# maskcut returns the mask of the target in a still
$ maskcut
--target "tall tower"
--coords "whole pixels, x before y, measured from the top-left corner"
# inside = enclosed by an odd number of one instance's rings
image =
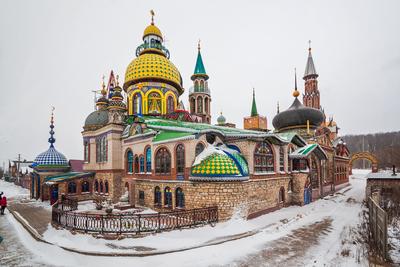
[[[191,77],[194,84],[189,93],[190,110],[190,114],[201,118],[202,122],[210,124],[211,122],[211,117],[210,106],[211,98],[210,91],[208,87],[208,81],[209,77],[206,73],[201,54],[200,49],[200,41],[198,44],[198,53],[194,73]]]
[[[264,116],[260,116],[258,113],[256,105],[255,95],[255,91],[253,88],[253,97],[252,101],[251,114],[249,117],[245,117],[244,120],[244,129],[255,130],[266,131],[267,129],[267,118]]]
[[[309,52],[307,62],[303,79],[305,80],[305,92],[303,95],[303,105],[309,107],[316,108],[314,109],[319,109],[321,108],[320,103],[320,93],[318,89],[318,75],[316,71],[311,52],[311,45],[308,50],[309,50]],[[308,42],[311,44],[311,41]]]

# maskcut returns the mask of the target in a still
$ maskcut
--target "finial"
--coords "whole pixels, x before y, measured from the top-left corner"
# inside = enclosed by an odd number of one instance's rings
[[[255,88],[253,86],[253,97],[255,97]]]
[[[53,145],[55,142],[56,141],[54,137],[53,138],[54,133],[55,133],[53,129],[54,129],[54,113],[55,107],[52,107],[51,110],[51,116],[50,125],[50,129],[49,134],[50,132],[50,138],[48,140],[49,144],[50,142],[50,147],[54,147],[54,145]]]
[[[311,51],[311,40],[308,41],[309,45],[309,49],[308,49],[310,53]]]
[[[119,76],[117,73],[116,78],[116,85],[119,86]]]
[[[101,93],[104,97],[107,93],[105,87],[106,87],[105,84],[105,80],[104,82],[105,77],[103,74],[102,79],[102,88]]]
[[[155,12],[152,10],[150,10],[151,18],[151,24],[154,25],[154,20]]]
[[[277,103],[277,114],[279,114],[280,113],[279,100]]]
[[[297,89],[297,76],[296,67],[295,69],[295,89],[293,93],[293,96],[297,98],[300,94],[298,90]]]
[[[199,38],[198,43],[198,50],[199,52],[201,48],[200,44],[201,40]]]

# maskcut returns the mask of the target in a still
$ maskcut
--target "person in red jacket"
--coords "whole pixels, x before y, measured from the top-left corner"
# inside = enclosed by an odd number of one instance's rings
[[[1,215],[4,215],[5,208],[7,207],[7,200],[5,196],[3,196],[0,201],[1,211]]]

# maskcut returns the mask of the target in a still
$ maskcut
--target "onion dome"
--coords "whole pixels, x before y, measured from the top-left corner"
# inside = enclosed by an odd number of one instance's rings
[[[286,110],[277,114],[274,118],[272,122],[275,129],[279,131],[288,128],[292,128],[307,127],[308,122],[311,127],[319,127],[324,120],[324,115],[320,110],[313,108],[304,106],[298,99],[298,97],[300,94],[297,88],[297,80],[295,75],[295,89],[293,93],[295,99],[291,106]]]
[[[219,118],[218,116],[217,121],[218,125],[224,125],[226,123],[226,119],[222,114],[222,113],[221,111]]]
[[[56,141],[54,137],[55,132],[54,131],[54,120],[53,111],[51,116],[50,133],[50,137],[47,141],[51,144],[48,150],[38,155],[35,159],[31,166],[31,167],[36,168],[68,168],[69,164],[67,158],[61,153],[56,150],[54,146],[55,141]],[[54,112],[54,107],[53,110]]]
[[[143,38],[144,43],[139,46],[136,51],[137,58],[133,59],[126,69],[125,77],[124,90],[126,90],[131,85],[142,82],[157,82],[166,83],[176,88],[180,95],[184,92],[182,79],[180,73],[173,63],[169,59],[169,52],[162,44],[163,41],[161,31],[154,24],[153,15],[154,17],[154,12],[152,12],[152,23],[145,30]]]
[[[205,181],[224,181],[247,180],[248,178],[249,172],[247,163],[243,156],[235,150],[230,149],[224,146],[222,147],[215,147],[212,145],[210,145],[201,153],[197,156],[191,170],[191,175],[190,180]]]
[[[95,130],[100,128],[104,126],[108,123],[108,117],[109,119],[108,113],[110,112],[106,109],[99,109],[89,114],[85,121],[84,128],[84,130]]]

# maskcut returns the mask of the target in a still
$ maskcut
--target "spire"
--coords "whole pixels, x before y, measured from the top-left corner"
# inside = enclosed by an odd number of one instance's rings
[[[279,100],[277,103],[277,114],[281,113],[280,112]]]
[[[311,52],[311,40],[309,40],[309,47],[308,51],[309,51],[307,62],[303,79],[306,80],[309,76],[313,76],[318,77],[313,60],[313,58]]]
[[[152,10],[150,10],[151,18],[151,25],[154,25],[154,20],[155,12]]]
[[[200,40],[199,39],[198,46],[198,54],[194,71],[194,75],[202,74],[206,75],[206,71],[203,62],[200,50],[201,50],[200,44]]]
[[[296,67],[295,69],[295,90],[293,91],[293,95],[296,99],[300,94],[299,91],[297,89],[297,76]]]
[[[55,108],[53,106],[52,108],[50,124],[50,129],[49,134],[50,132],[50,138],[48,140],[49,144],[50,142],[50,147],[54,147],[54,144],[56,140],[55,139],[53,136],[55,133],[53,129],[54,129],[54,112]]]
[[[256,104],[255,95],[255,91],[253,87],[253,97],[252,104],[251,113],[251,117],[254,117],[258,115]]]

